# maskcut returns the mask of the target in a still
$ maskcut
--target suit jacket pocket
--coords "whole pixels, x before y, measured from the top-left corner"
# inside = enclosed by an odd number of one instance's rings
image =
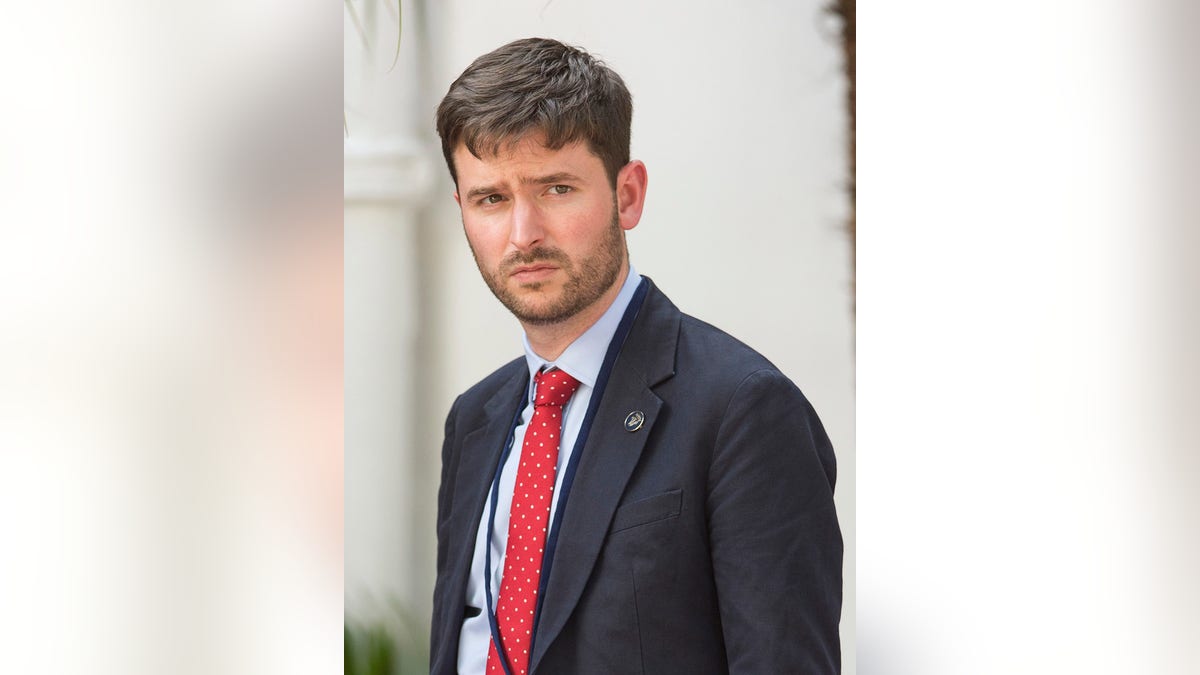
[[[675,517],[680,514],[682,499],[682,489],[676,489],[668,492],[642,499],[620,506],[615,513],[610,532],[614,533],[631,528]]]

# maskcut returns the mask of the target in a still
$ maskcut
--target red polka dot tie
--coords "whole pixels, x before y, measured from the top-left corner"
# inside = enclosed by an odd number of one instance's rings
[[[498,627],[513,675],[525,675],[528,669],[530,645],[542,565],[542,559],[556,474],[563,417],[563,407],[579,386],[579,382],[560,369],[537,374],[534,411],[526,431],[511,505],[504,569],[496,613]],[[490,644],[487,665],[487,675],[504,672],[494,640]]]

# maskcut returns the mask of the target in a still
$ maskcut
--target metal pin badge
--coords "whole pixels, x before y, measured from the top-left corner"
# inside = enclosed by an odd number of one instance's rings
[[[625,429],[630,432],[634,432],[641,428],[645,419],[644,413],[640,411],[634,411],[629,413],[624,422]]]

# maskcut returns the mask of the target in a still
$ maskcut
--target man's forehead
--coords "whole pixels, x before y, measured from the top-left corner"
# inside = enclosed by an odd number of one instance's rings
[[[488,174],[515,171],[538,174],[563,171],[582,172],[590,162],[601,166],[600,160],[590,150],[584,141],[578,140],[567,143],[558,149],[546,146],[544,134],[537,132],[481,148],[477,157],[460,141],[454,152],[455,163],[461,179],[464,173]]]

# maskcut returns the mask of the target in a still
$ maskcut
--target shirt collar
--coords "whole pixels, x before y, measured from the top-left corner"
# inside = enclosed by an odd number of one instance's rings
[[[626,279],[616,298],[602,316],[586,331],[570,344],[554,362],[545,361],[532,350],[527,336],[523,336],[524,348],[531,384],[539,369],[557,367],[588,387],[594,387],[610,343],[617,328],[642,278],[631,265]]]

